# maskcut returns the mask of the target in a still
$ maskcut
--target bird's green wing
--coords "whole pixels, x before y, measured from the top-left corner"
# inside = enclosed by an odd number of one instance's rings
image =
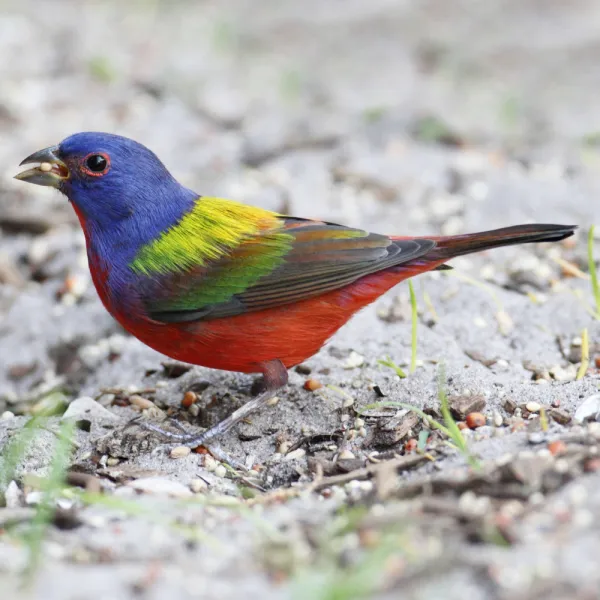
[[[221,199],[201,197],[192,210],[180,222],[157,239],[142,248],[130,266],[139,276],[140,295],[151,318],[163,322],[181,322],[229,317],[251,311],[258,311],[310,298],[345,286],[364,276],[424,255],[436,244],[430,240],[393,240],[386,236],[334,224],[282,216],[268,211]]]

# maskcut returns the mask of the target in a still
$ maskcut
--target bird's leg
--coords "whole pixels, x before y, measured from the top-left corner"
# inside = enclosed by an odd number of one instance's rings
[[[238,466],[234,460],[230,459],[224,451],[216,444],[210,442],[226,433],[241,421],[264,406],[267,402],[275,396],[278,390],[287,384],[288,378],[287,370],[281,361],[277,359],[263,364],[263,371],[262,392],[216,425],[200,434],[190,433],[175,433],[166,431],[151,423],[138,423],[141,427],[159,434],[173,441],[194,447],[204,445],[216,458],[233,466]],[[182,426],[177,428],[183,430]]]
[[[287,384],[288,378],[287,370],[281,361],[277,359],[264,364],[263,367],[263,377],[264,391],[255,398],[245,404],[219,423],[201,434],[196,436],[190,436],[184,443],[194,446],[205,445],[210,441],[219,437],[227,432],[240,422],[264,406],[270,400],[275,396],[278,390]]]

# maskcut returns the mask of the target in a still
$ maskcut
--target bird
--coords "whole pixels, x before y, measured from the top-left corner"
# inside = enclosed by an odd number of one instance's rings
[[[150,347],[175,360],[220,370],[262,374],[261,392],[217,424],[203,432],[169,432],[149,423],[146,427],[182,444],[207,447],[218,457],[232,463],[217,442],[232,427],[268,403],[288,381],[288,370],[314,355],[353,315],[402,281],[425,272],[452,268],[446,262],[462,255],[515,244],[559,241],[573,235],[576,225],[525,224],[476,233],[445,236],[406,236],[386,235],[324,221],[289,216],[223,198],[201,195],[179,183],[150,149],[129,138],[102,132],[79,132],[28,156],[19,165],[38,164],[14,176],[17,180],[58,189],[72,204],[85,236],[88,261],[93,282],[104,307],[124,329]]]

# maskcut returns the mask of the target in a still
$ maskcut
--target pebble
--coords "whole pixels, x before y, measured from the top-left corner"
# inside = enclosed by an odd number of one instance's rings
[[[274,396],[268,400],[266,404],[268,406],[274,406],[279,403],[280,398],[278,396]]]
[[[365,425],[365,421],[364,420],[360,418],[356,418],[354,421],[354,427],[357,429],[359,429]]]
[[[120,459],[115,457],[108,457],[106,461],[106,465],[110,467],[118,465],[120,463]]]
[[[170,457],[174,459],[177,459],[182,458],[188,456],[191,452],[191,448],[190,448],[186,446],[179,446],[172,449],[171,449],[170,453]]]
[[[14,413],[10,411],[4,411],[1,416],[0,419],[3,420],[9,420],[15,417]]]
[[[210,454],[206,454],[204,457],[204,467],[207,471],[212,472],[214,472],[219,464]]]
[[[285,460],[290,460],[299,459],[305,456],[306,454],[306,450],[302,448],[299,448],[285,455]]]
[[[200,412],[200,406],[196,403],[194,404],[193,404],[187,409],[190,415],[194,417],[198,416]]]
[[[598,439],[600,439],[600,423],[598,422],[590,422],[588,425],[588,432],[594,437]]]
[[[126,484],[126,485],[138,491],[149,493],[165,495],[181,498],[185,498],[193,496],[191,490],[180,482],[161,477],[149,477],[137,479]]]
[[[120,420],[117,416],[104,407],[93,398],[84,396],[72,401],[63,415],[60,420],[67,420],[71,419],[76,420],[87,419],[89,420],[114,421]]]
[[[205,492],[208,488],[208,484],[202,479],[195,479],[190,482],[190,488],[192,492],[197,494]]]
[[[343,401],[342,406],[344,408],[348,408],[354,405],[355,401],[355,399],[351,397],[345,397]]]
[[[4,493],[4,497],[6,509],[13,509],[21,507],[23,504],[24,499],[24,495],[20,488],[19,488],[17,484],[13,479],[8,485]]]
[[[220,464],[215,468],[214,473],[215,475],[220,478],[225,478],[227,474],[227,470],[225,466],[221,464]]]
[[[541,408],[542,408],[540,404],[536,402],[531,401],[526,403],[526,409],[531,413],[536,413],[540,412]]]
[[[348,370],[360,367],[364,364],[365,360],[363,356],[354,351],[352,351],[343,366],[343,368]]]
[[[503,424],[503,419],[502,415],[498,412],[494,410],[493,417],[493,421],[495,426],[500,428]]]
[[[349,450],[345,450],[341,451],[338,456],[338,460],[347,460],[354,459],[355,457],[354,453],[353,453]]]

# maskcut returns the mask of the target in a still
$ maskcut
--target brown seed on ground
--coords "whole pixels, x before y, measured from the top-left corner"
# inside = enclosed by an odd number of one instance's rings
[[[132,394],[128,399],[131,405],[135,406],[141,410],[145,410],[151,408],[155,406],[152,401],[137,394]]]
[[[187,391],[184,395],[184,396],[181,403],[184,408],[188,408],[192,405],[197,402],[197,396],[194,392],[190,391]]]
[[[565,453],[567,449],[565,442],[561,440],[556,440],[548,443],[548,449],[552,455],[559,455]]]
[[[481,413],[477,412],[473,412],[468,414],[466,418],[466,422],[467,426],[471,429],[475,429],[484,426],[486,423],[486,417]]]
[[[599,369],[600,369],[600,355],[597,355],[594,360],[595,367]]]
[[[317,379],[311,378],[306,380],[303,387],[306,390],[313,392],[323,387],[323,383],[322,385]]]
[[[404,448],[407,453],[415,451],[417,449],[418,443],[416,439],[415,438],[411,438],[404,444]]]

